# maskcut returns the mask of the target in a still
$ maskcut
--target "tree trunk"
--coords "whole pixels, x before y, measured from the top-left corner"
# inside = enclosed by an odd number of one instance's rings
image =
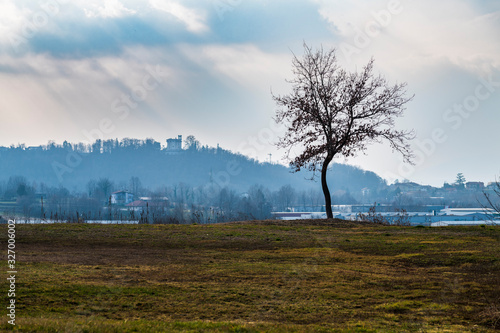
[[[328,166],[331,161],[332,161],[333,157],[327,156],[323,164],[321,172],[321,180],[322,188],[325,199],[325,207],[328,220],[329,219],[333,218],[332,208],[331,205],[332,205],[330,192],[328,188],[326,177]]]

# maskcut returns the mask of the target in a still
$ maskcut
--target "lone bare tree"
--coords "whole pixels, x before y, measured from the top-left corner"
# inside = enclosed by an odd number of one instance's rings
[[[408,141],[414,138],[413,131],[399,131],[394,128],[394,119],[402,115],[406,105],[413,97],[406,97],[406,82],[390,86],[382,76],[373,74],[373,59],[359,72],[348,72],[339,66],[334,48],[328,51],[321,49],[314,51],[304,43],[305,54],[301,59],[294,55],[292,65],[295,78],[289,82],[293,85],[293,92],[284,96],[273,96],[278,108],[275,121],[286,125],[287,129],[286,133],[277,143],[278,147],[287,149],[287,156],[290,160],[290,164],[296,172],[304,168],[314,172],[321,170],[321,183],[325,199],[327,218],[332,218],[331,198],[327,183],[326,176],[330,162],[338,155],[349,157],[365,150],[368,144],[387,140],[395,152],[401,153],[405,161],[411,162],[412,154]],[[291,159],[292,148],[300,147],[303,152]]]

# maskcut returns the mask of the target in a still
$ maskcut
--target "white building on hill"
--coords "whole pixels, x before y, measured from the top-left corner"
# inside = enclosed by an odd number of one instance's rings
[[[178,135],[178,137],[176,140],[175,138],[167,139],[167,149],[166,147],[167,152],[180,152],[182,149],[182,135]]]

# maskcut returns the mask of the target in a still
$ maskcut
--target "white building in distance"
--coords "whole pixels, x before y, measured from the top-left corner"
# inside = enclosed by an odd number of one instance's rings
[[[178,135],[178,137],[176,140],[175,138],[167,139],[167,149],[166,147],[167,152],[180,152],[182,149],[182,135]]]

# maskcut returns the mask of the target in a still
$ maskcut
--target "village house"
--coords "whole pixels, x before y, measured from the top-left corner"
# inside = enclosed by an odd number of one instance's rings
[[[484,183],[482,182],[467,182],[466,185],[466,189],[469,190],[482,191],[485,187]]]
[[[127,204],[126,206],[128,210],[136,212],[146,211],[148,207],[148,202],[143,200],[136,200],[132,202]]]
[[[146,211],[149,209],[164,209],[169,207],[169,201],[167,197],[157,197],[153,198],[147,197],[142,197],[138,199],[140,200],[136,200],[127,204],[126,203],[127,210],[132,211],[139,212]]]
[[[124,206],[134,201],[134,195],[131,193],[127,191],[116,191],[111,194],[111,204],[116,205],[120,205]]]

